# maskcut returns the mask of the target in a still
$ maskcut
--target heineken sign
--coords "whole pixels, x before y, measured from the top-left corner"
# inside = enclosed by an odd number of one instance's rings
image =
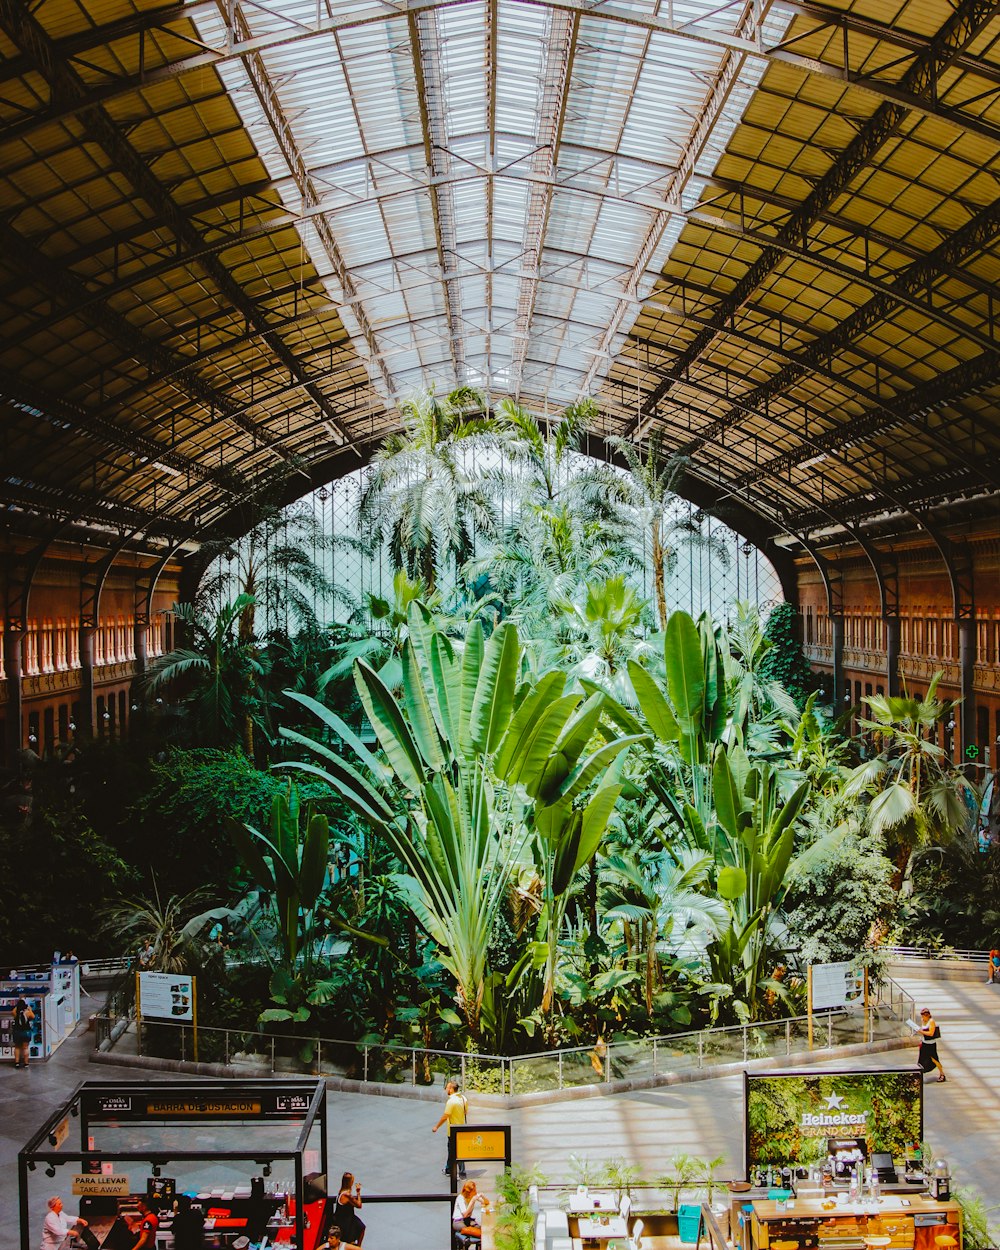
[[[803,1111],[801,1118],[801,1128],[805,1135],[818,1134],[824,1136],[835,1135],[826,1130],[838,1130],[847,1128],[852,1130],[851,1136],[864,1135],[869,1115],[868,1111],[853,1112],[842,1109],[846,1100],[844,1095],[832,1094],[827,1099],[825,1111],[817,1113]]]
[[[746,1171],[770,1165],[807,1166],[827,1158],[829,1139],[857,1139],[864,1142],[868,1152],[885,1151],[902,1158],[908,1146],[923,1139],[921,1072],[915,1067],[908,1069],[876,1069],[864,1071],[829,1071],[810,1069],[793,1072],[744,1074]]]

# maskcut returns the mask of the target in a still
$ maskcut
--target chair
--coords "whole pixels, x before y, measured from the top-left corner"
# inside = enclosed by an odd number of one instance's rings
[[[627,1194],[623,1194],[620,1200],[619,1207],[619,1212],[621,1216],[627,1223],[632,1209],[632,1198]]]
[[[937,1234],[934,1239],[935,1245],[941,1250],[952,1250],[959,1245],[956,1238],[950,1234]]]
[[[632,1229],[628,1244],[630,1250],[642,1250],[642,1233],[644,1226],[644,1222],[641,1218],[637,1218]]]

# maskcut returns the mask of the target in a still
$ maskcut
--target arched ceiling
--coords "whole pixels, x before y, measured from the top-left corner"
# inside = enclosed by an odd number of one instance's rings
[[[981,0],[333,0],[207,0],[155,5],[133,0],[0,0],[0,500],[15,531],[43,535],[78,522],[165,543],[199,537],[269,483],[293,495],[362,460],[397,423],[394,401],[420,386],[468,382],[551,411],[583,393],[598,397],[601,435],[662,433],[666,447],[689,455],[691,497],[730,503],[768,533],[801,540],[925,529],[938,542],[953,519],[996,511],[1000,490],[1000,45],[1000,3]]]

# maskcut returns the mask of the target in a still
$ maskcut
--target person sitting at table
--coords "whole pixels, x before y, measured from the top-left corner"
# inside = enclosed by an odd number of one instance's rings
[[[342,1230],[342,1235],[350,1237],[360,1247],[363,1241],[366,1225],[355,1212],[362,1208],[361,1187],[360,1182],[356,1182],[353,1173],[345,1172],[342,1177],[333,1218],[336,1226]]]
[[[332,1225],[328,1231],[326,1239],[320,1245],[316,1247],[316,1250],[360,1250],[360,1247],[353,1243],[349,1243],[342,1241],[340,1228],[336,1225]]]
[[[480,1241],[482,1236],[481,1223],[481,1212],[490,1210],[489,1201],[485,1195],[478,1193],[475,1181],[467,1179],[456,1198],[453,1211],[453,1228],[459,1237],[467,1239],[462,1244]]]

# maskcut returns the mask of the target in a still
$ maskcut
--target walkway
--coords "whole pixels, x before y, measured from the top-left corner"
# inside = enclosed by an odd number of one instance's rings
[[[555,1181],[567,1177],[570,1154],[600,1162],[617,1156],[639,1164],[648,1177],[665,1173],[671,1156],[683,1151],[705,1157],[726,1155],[721,1177],[741,1173],[743,1137],[741,1077],[734,1077],[511,1111],[515,1158],[520,1164],[537,1165]],[[959,1178],[991,1204],[1000,1202],[996,1173],[1000,1150],[1000,1066],[996,1048],[1000,1032],[1000,988],[978,983],[902,979],[919,1004],[931,1006],[943,1030],[941,1053],[949,1078],[947,1084],[927,1083],[925,1102],[925,1134],[937,1153],[948,1158]],[[330,1093],[331,1172],[355,1169],[368,1192],[441,1192],[444,1136],[429,1132],[439,1113],[438,1105],[422,1101]],[[16,1153],[43,1116],[84,1079],[158,1079],[158,1074],[88,1063],[92,1036],[82,1033],[64,1045],[50,1063],[23,1074],[4,1064],[0,1071],[0,1230],[17,1227]],[[405,1209],[390,1206],[367,1209],[369,1250],[446,1250],[445,1216],[442,1206]],[[850,1063],[873,1067],[898,1066],[909,1061],[910,1051],[897,1051]],[[44,1208],[44,1177],[33,1192]],[[990,1216],[1000,1233],[1000,1205]]]

